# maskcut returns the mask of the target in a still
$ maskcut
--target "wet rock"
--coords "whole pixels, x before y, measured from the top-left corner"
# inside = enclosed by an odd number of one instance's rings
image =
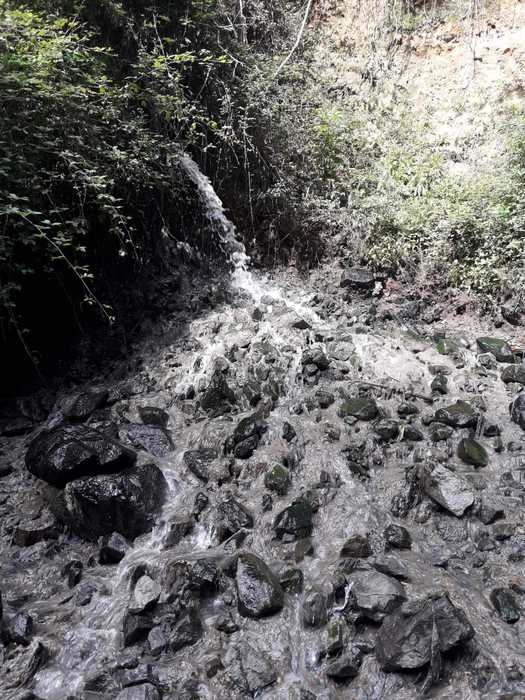
[[[82,607],[83,606],[87,605],[91,602],[93,594],[96,592],[96,588],[90,584],[81,584],[76,591],[74,599],[75,605]]]
[[[59,526],[53,514],[46,510],[36,519],[25,521],[18,524],[15,528],[13,534],[13,542],[20,547],[24,547],[31,546],[39,542],[51,539],[57,539],[60,531]]]
[[[431,383],[431,391],[438,394],[444,395],[448,393],[448,381],[446,376],[442,374],[437,374],[434,378]]]
[[[194,501],[193,514],[196,519],[198,519],[201,513],[205,510],[209,503],[209,498],[205,493],[199,492],[195,497]]]
[[[161,696],[156,686],[150,683],[145,683],[128,687],[127,687],[120,691],[115,700],[160,700]]]
[[[422,470],[421,477],[421,485],[423,489],[430,497],[444,508],[460,518],[464,513],[474,502],[474,494],[468,483],[445,467],[441,465],[437,465],[432,468],[427,467]]]
[[[91,389],[78,395],[67,408],[65,412],[66,417],[73,421],[84,421],[97,409],[104,406],[108,398],[109,393],[107,389]]]
[[[374,289],[375,283],[375,279],[373,273],[364,268],[359,268],[350,268],[344,271],[340,281],[340,285],[342,288],[355,289],[363,291],[370,291]]]
[[[339,407],[339,416],[343,418],[350,416],[354,417],[360,420],[369,421],[374,419],[378,414],[378,408],[375,400],[368,398],[361,398],[360,397],[348,399]]]
[[[198,449],[186,451],[183,456],[183,461],[190,471],[198,478],[205,482],[209,481],[210,475],[210,466],[213,461],[219,457],[215,449],[208,448],[200,448]]]
[[[520,325],[522,316],[521,310],[518,304],[514,304],[510,304],[502,305],[501,309],[500,309],[503,319],[512,325]]]
[[[304,576],[302,571],[297,568],[290,568],[283,572],[280,577],[280,584],[284,590],[290,593],[301,593],[304,585]]]
[[[277,515],[274,522],[274,528],[277,538],[289,541],[310,536],[313,528],[312,519],[312,507],[309,501],[304,498],[299,498]]]
[[[348,577],[352,585],[351,591],[355,599],[355,607],[365,617],[374,621],[381,621],[386,614],[394,610],[407,598],[403,586],[396,580],[374,570],[353,573]]]
[[[463,348],[462,343],[458,339],[447,337],[443,338],[440,338],[437,343],[436,348],[439,354],[444,355],[459,356]]]
[[[330,392],[322,390],[318,390],[315,394],[316,401],[321,409],[325,409],[330,407],[335,401],[335,396]]]
[[[435,420],[439,422],[454,428],[459,428],[476,427],[478,421],[479,415],[473,407],[468,403],[459,399],[456,403],[444,408],[438,409],[435,414]]]
[[[42,432],[30,443],[25,459],[28,471],[35,476],[58,488],[62,488],[69,482],[80,477],[117,472],[132,466],[136,459],[136,453],[96,429],[80,425],[58,427]]]
[[[420,442],[420,441],[424,440],[424,436],[421,430],[415,426],[410,424],[406,424],[401,426],[400,434],[402,439],[408,441]]]
[[[99,564],[116,564],[120,562],[131,548],[132,546],[130,542],[118,532],[112,532],[111,534],[101,538],[99,556]]]
[[[63,494],[63,509],[58,513],[79,537],[91,540],[116,532],[127,538],[132,539],[150,530],[154,523],[155,516],[163,503],[167,488],[167,484],[161,471],[156,465],[149,463],[134,467],[119,474],[87,477],[70,482],[66,487]]]
[[[501,433],[501,429],[499,425],[494,423],[486,423],[483,430],[483,435],[490,438],[494,437],[498,437]]]
[[[230,645],[226,653],[224,665],[233,684],[239,691],[255,698],[261,691],[276,683],[278,676],[276,665],[268,655],[256,643],[245,639],[240,645]]]
[[[125,647],[131,646],[146,638],[146,637],[154,625],[152,618],[148,615],[137,615],[127,612],[123,621],[123,643]]]
[[[154,608],[160,598],[161,590],[160,585],[148,576],[143,574],[138,580],[135,585],[129,607],[129,612],[133,614],[137,614],[145,612]]]
[[[208,386],[202,395],[200,402],[201,408],[211,417],[215,417],[230,412],[232,408],[236,403],[236,398],[234,393],[229,386],[225,377],[220,370],[215,370]]]
[[[493,527],[493,532],[494,536],[497,541],[504,541],[511,538],[514,534],[516,530],[516,523],[511,523],[504,522],[500,523],[496,523]]]
[[[398,557],[391,554],[384,554],[376,557],[373,562],[373,565],[376,570],[386,575],[397,579],[401,581],[410,581],[410,576],[407,564]]]
[[[328,603],[327,596],[323,593],[319,591],[313,591],[305,596],[302,606],[302,616],[303,624],[308,627],[318,628],[326,624],[328,617]]]
[[[438,652],[445,652],[471,639],[474,635],[474,631],[463,611],[452,604],[447,595],[443,595],[436,600],[428,599],[414,609],[405,611],[401,609],[388,616],[384,621],[378,633],[376,648],[376,656],[382,668],[387,671],[397,671],[417,669],[428,664],[431,660],[432,654]],[[439,649],[432,649],[435,645]]]
[[[525,431],[525,393],[522,392],[518,394],[510,406],[511,416],[512,421],[519,425]]]
[[[345,558],[368,558],[372,553],[369,541],[368,535],[355,534],[346,540],[340,552],[340,557]]]
[[[164,457],[174,450],[174,446],[168,431],[162,428],[152,425],[135,424],[129,423],[119,430],[119,438],[124,441],[131,443],[137,449],[142,449],[156,457]]]
[[[8,634],[10,639],[13,643],[25,646],[29,646],[33,632],[33,621],[32,617],[19,611],[10,622]]]
[[[254,522],[253,517],[248,509],[232,497],[229,497],[217,505],[217,528],[220,540],[223,541],[243,529],[252,529]]]
[[[340,657],[333,661],[326,667],[326,675],[336,681],[345,681],[356,676],[359,672],[362,661],[362,652],[356,648],[351,648],[350,650],[342,654]]]
[[[525,386],[525,365],[521,364],[512,364],[504,368],[501,374],[501,378],[504,383],[517,383]]]
[[[83,571],[83,563],[79,560],[72,560],[63,567],[62,572],[62,576],[67,579],[68,587],[72,588],[79,584],[81,580]]]
[[[317,370],[324,371],[330,367],[330,362],[322,348],[314,346],[307,349],[303,352],[302,359],[302,363],[303,367],[310,365],[313,365]]]
[[[294,552],[294,558],[296,563],[300,563],[307,557],[312,557],[314,554],[314,547],[312,542],[310,538],[304,538],[297,541]]]
[[[138,407],[138,413],[143,424],[154,426],[161,428],[166,428],[169,420],[169,414],[161,408],[150,406]]]
[[[397,408],[397,412],[399,416],[404,418],[415,415],[419,414],[419,409],[414,403],[405,402],[400,404]]]
[[[512,590],[507,588],[496,588],[491,592],[490,597],[491,601],[502,620],[509,624],[513,624],[519,620],[521,616],[520,608],[516,597]]]
[[[50,650],[38,640],[34,640],[24,652],[16,657],[15,663],[13,664],[10,687],[24,687],[28,685],[35,676],[39,670],[45,666],[50,657]]]
[[[505,512],[503,508],[500,504],[492,502],[484,498],[482,501],[478,516],[482,523],[488,525],[500,519],[505,518]]]
[[[282,496],[286,495],[291,484],[291,479],[289,470],[285,467],[279,464],[276,464],[265,474],[264,481],[266,488]]]
[[[140,663],[132,668],[125,668],[118,674],[120,682],[123,687],[129,687],[139,685],[146,683],[155,683],[153,672],[153,667],[149,664]]]
[[[490,353],[500,362],[506,362],[510,363],[514,362],[514,355],[510,346],[505,340],[491,337],[481,337],[476,340],[480,352],[486,352]]]
[[[250,553],[244,553],[239,555],[237,562],[236,587],[239,613],[244,616],[258,619],[278,612],[282,609],[284,602],[284,592],[277,577],[260,558]]]
[[[463,438],[458,445],[457,451],[458,457],[467,463],[477,467],[485,467],[488,463],[488,454],[485,448],[477,441],[472,438]]]
[[[185,611],[172,627],[169,637],[169,648],[174,652],[184,647],[193,645],[202,637],[203,631],[202,625],[197,613],[193,608]]]
[[[397,421],[389,419],[381,420],[374,424],[374,431],[383,442],[389,442],[396,439],[398,437],[400,428],[399,424]]]
[[[290,442],[296,437],[296,432],[292,425],[290,423],[286,422],[283,425],[282,432],[282,436],[285,441]]]
[[[402,526],[394,524],[390,524],[384,531],[383,535],[384,537],[387,549],[395,548],[396,549],[410,549],[412,544],[412,539],[408,530]]]
[[[192,515],[182,515],[172,519],[167,525],[166,535],[164,541],[164,547],[167,548],[173,547],[180,543],[184,537],[192,531],[195,521]]]
[[[252,456],[253,452],[257,449],[262,435],[267,431],[267,426],[264,420],[257,414],[253,414],[241,420],[236,427],[232,437],[227,441],[226,448],[227,453],[233,451],[235,457],[239,459],[246,459]]]
[[[453,428],[443,423],[433,422],[430,427],[430,438],[432,442],[437,442],[446,441],[453,433]]]

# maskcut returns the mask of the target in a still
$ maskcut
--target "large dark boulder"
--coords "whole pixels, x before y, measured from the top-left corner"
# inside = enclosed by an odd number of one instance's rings
[[[132,539],[150,530],[153,526],[155,517],[163,503],[167,485],[165,478],[159,468],[155,464],[149,463],[134,467],[118,474],[86,477],[70,482],[66,487],[61,498],[57,502],[57,516],[65,521],[77,535],[85,539],[95,540],[99,537],[116,532],[127,538]]]
[[[376,648],[376,656],[382,668],[387,671],[395,671],[416,669],[426,665],[430,662],[433,651],[432,646],[437,634],[437,642],[440,652],[445,652],[473,637],[475,632],[464,613],[461,609],[453,605],[447,595],[443,595],[436,600],[428,599],[409,612],[398,610],[385,619],[378,633]]]
[[[243,553],[238,556],[236,578],[236,583],[238,606],[239,613],[244,616],[258,619],[276,613],[282,609],[284,601],[284,593],[278,578],[269,568],[263,560],[251,553]]]
[[[173,451],[174,447],[170,434],[166,429],[157,426],[129,423],[119,430],[119,438],[123,441],[128,442],[138,449],[144,450],[156,457],[163,457]]]
[[[30,444],[25,459],[26,467],[31,474],[58,488],[63,488],[68,482],[81,477],[118,472],[132,466],[136,460],[136,453],[101,431],[82,425],[62,426],[41,432]]]

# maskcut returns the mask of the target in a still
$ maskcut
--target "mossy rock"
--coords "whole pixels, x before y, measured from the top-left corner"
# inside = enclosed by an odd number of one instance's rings
[[[468,403],[459,399],[456,403],[444,408],[438,409],[435,414],[435,420],[446,425],[456,428],[476,427],[479,416],[478,412]]]
[[[291,483],[290,471],[282,465],[276,464],[265,474],[264,481],[266,488],[279,495],[286,495]]]
[[[369,398],[351,398],[343,402],[339,409],[339,416],[343,418],[351,416],[360,420],[369,421],[374,419],[379,413],[378,407],[375,401]]]
[[[481,337],[476,340],[480,352],[485,353],[490,353],[500,362],[505,362],[512,363],[515,361],[515,357],[509,344],[503,339],[488,337]]]
[[[457,451],[458,456],[465,462],[474,466],[481,467],[487,466],[489,458],[486,449],[477,441],[471,438],[464,438],[459,443]]]

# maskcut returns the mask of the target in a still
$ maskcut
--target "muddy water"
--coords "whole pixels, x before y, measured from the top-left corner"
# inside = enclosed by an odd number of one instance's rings
[[[97,565],[95,546],[72,539],[64,544],[57,561],[45,557],[41,547],[4,566],[2,590],[9,601],[20,595],[23,609],[35,618],[37,634],[54,653],[34,679],[35,696],[45,699],[116,697],[116,691],[85,692],[85,682],[133,657],[152,664],[164,697],[241,698],[250,696],[232,685],[228,664],[229,650],[252,645],[269,657],[278,679],[256,697],[278,699],[410,699],[420,697],[424,673],[384,673],[372,652],[366,654],[357,677],[340,685],[327,678],[321,652],[326,643],[326,629],[305,627],[301,613],[305,595],[313,589],[332,593],[342,543],[356,533],[369,535],[374,555],[384,551],[383,529],[392,522],[408,527],[414,543],[399,554],[410,575],[404,585],[409,600],[446,590],[452,602],[464,610],[476,633],[468,648],[444,660],[442,679],[431,692],[432,697],[463,699],[525,697],[525,628],[522,619],[512,626],[500,620],[488,596],[492,588],[525,581],[522,561],[509,561],[509,553],[523,534],[520,451],[496,453],[494,439],[481,438],[490,455],[488,466],[480,470],[461,463],[455,455],[457,441],[468,431],[457,431],[446,443],[377,442],[368,423],[343,421],[337,412],[344,397],[361,395],[374,396],[384,416],[397,417],[397,407],[407,400],[420,410],[413,423],[423,429],[421,417],[457,400],[485,401],[485,421],[501,425],[503,445],[523,446],[521,430],[509,421],[508,406],[511,394],[499,378],[499,370],[481,368],[474,349],[464,349],[456,359],[439,355],[431,337],[416,337],[404,328],[357,327],[344,315],[335,319],[322,308],[315,291],[291,282],[280,285],[249,270],[249,262],[209,183],[189,160],[186,168],[200,192],[213,225],[232,254],[233,271],[228,299],[189,324],[182,343],[156,337],[142,344],[143,372],[152,388],[111,409],[120,420],[136,420],[137,406],[158,406],[166,410],[176,449],[158,462],[169,484],[169,495],[154,531],[140,538],[117,567]],[[318,502],[311,542],[313,551],[298,564],[304,575],[305,593],[287,595],[283,611],[260,621],[237,617],[229,585],[222,594],[201,601],[199,612],[205,630],[198,644],[153,659],[143,647],[122,650],[122,621],[127,610],[135,571],[141,566],[160,581],[169,561],[213,556],[222,565],[236,549],[235,541],[220,542],[213,516],[215,504],[230,492],[254,514],[254,528],[246,530],[241,549],[256,553],[277,573],[294,565],[295,543],[286,544],[274,538],[273,524],[276,514],[300,495],[313,491]],[[475,544],[482,525],[473,515],[458,519],[434,505],[424,523],[416,506],[402,520],[392,516],[391,499],[406,488],[406,468],[429,461],[445,461],[470,482],[480,497],[497,499],[514,527],[513,538],[484,551]],[[189,449],[211,447],[220,452],[239,419],[254,410],[242,396],[242,387],[255,378],[270,388],[257,407],[269,426],[252,458],[238,461],[235,479],[203,485],[185,466],[182,455]],[[219,366],[239,399],[236,410],[212,418],[195,406]],[[80,605],[55,583],[61,563],[75,557],[92,558],[82,580],[94,587],[91,603]],[[191,513],[196,495],[204,490],[210,502],[190,533],[174,547],[166,548],[167,533],[172,519]],[[264,509],[266,467],[285,460],[293,463],[291,488],[286,496],[273,495],[273,504]],[[331,619],[344,619],[354,637],[374,639],[379,625],[343,618],[344,600],[331,600]],[[309,380],[302,363],[304,351],[317,347],[330,359],[330,368]],[[367,474],[360,476],[350,471],[345,449],[358,441],[367,443]],[[431,397],[431,364],[447,365],[449,394]],[[213,623],[227,609],[240,625],[238,631],[226,636]],[[332,393],[336,401],[326,409],[318,407],[315,396],[320,389]],[[222,668],[210,677],[203,671],[211,655],[221,659]],[[284,422],[290,423],[298,436],[289,444],[282,436]],[[501,475],[511,471],[519,485],[502,486]],[[180,684],[194,678],[193,695],[184,695]],[[6,689],[4,697],[21,697],[19,689]]]

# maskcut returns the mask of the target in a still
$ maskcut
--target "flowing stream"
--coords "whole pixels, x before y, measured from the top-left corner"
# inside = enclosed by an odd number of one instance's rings
[[[410,600],[443,591],[465,612],[476,634],[467,650],[444,659],[443,679],[431,692],[431,696],[464,700],[525,697],[525,628],[521,620],[511,625],[499,619],[489,598],[490,589],[514,582],[518,598],[525,589],[521,559],[508,554],[521,544],[523,501],[519,453],[496,452],[494,440],[484,440],[491,459],[482,471],[456,461],[454,443],[392,441],[379,444],[366,423],[342,420],[338,409],[345,397],[372,396],[386,416],[397,418],[400,405],[409,401],[424,415],[459,398],[484,397],[488,420],[503,427],[503,442],[523,445],[521,432],[508,418],[509,393],[493,368],[482,372],[473,349],[463,349],[461,362],[439,355],[431,338],[414,336],[403,326],[386,331],[348,323],[348,316],[332,315],[318,302],[316,292],[291,281],[280,285],[250,270],[250,260],[212,185],[193,160],[184,155],[181,166],[196,187],[211,228],[219,237],[232,265],[230,300],[189,321],[184,342],[154,339],[142,349],[142,372],[153,380],[152,387],[121,406],[120,418],[133,419],[139,405],[166,409],[175,450],[156,460],[170,485],[165,504],[154,530],[138,538],[118,566],[98,566],[95,550],[85,549],[95,560],[84,570],[83,583],[92,586],[93,595],[84,606],[50,584],[57,567],[33,557],[6,568],[2,588],[16,591],[37,623],[38,633],[53,652],[49,662],[36,673],[34,693],[44,700],[118,697],[98,679],[118,668],[133,668],[133,658],[151,664],[163,698],[207,698],[217,700],[255,696],[274,700],[409,699],[422,697],[423,672],[393,673],[382,671],[372,650],[379,623],[344,617],[354,597],[351,583],[334,599],[340,550],[350,535],[368,535],[375,556],[384,553],[383,530],[391,523],[409,528],[412,548],[394,552],[409,572],[403,585]],[[234,604],[235,594],[226,576],[222,594],[201,599],[199,613],[204,628],[201,640],[172,654],[153,656],[141,645],[123,650],[122,624],[139,570],[161,581],[171,561],[213,559],[224,567],[237,547],[258,554],[275,573],[297,566],[304,576],[304,591],[286,595],[283,610],[262,619],[239,618]],[[406,492],[405,468],[431,460],[452,461],[457,471],[472,482],[477,497],[490,495],[502,505],[515,530],[506,540],[480,539],[485,528],[474,517],[457,518],[437,508],[424,521],[421,505],[403,518],[392,515],[392,497]],[[185,466],[184,455],[188,450],[210,448],[222,453],[224,444],[240,418],[258,410],[267,428],[252,458],[235,460],[235,478],[211,479],[204,485]],[[304,624],[304,600],[314,591],[326,596],[330,624],[341,623],[366,652],[357,676],[337,683],[325,675],[328,626]],[[275,539],[273,529],[275,516],[304,493],[313,494],[317,504],[311,541],[303,556],[295,545]],[[256,691],[240,689],[231,659],[250,647],[269,661],[276,678]],[[242,541],[221,538],[213,509],[230,494],[254,515],[254,526],[244,531]],[[240,397],[234,412],[195,412],[195,397],[201,397],[218,371]],[[173,546],[168,543],[173,522],[191,514],[196,495],[205,491],[209,503],[190,531]],[[265,470],[276,463],[289,465],[292,478],[287,494],[269,494],[264,482]],[[445,365],[448,375],[448,394],[429,402],[432,364]],[[359,443],[366,474],[349,469],[349,451]],[[330,369],[321,371],[304,357],[315,349],[330,360]],[[217,618],[227,613],[236,619],[237,629],[227,635],[217,629]],[[83,556],[83,543],[75,540],[67,556]],[[292,425],[297,437],[290,441],[283,437],[283,424]],[[513,473],[514,481],[502,486],[502,473]],[[216,672],[204,671],[218,658]],[[18,699],[18,689],[1,696]],[[426,430],[416,414],[411,422]],[[193,695],[184,693],[190,679]]]

